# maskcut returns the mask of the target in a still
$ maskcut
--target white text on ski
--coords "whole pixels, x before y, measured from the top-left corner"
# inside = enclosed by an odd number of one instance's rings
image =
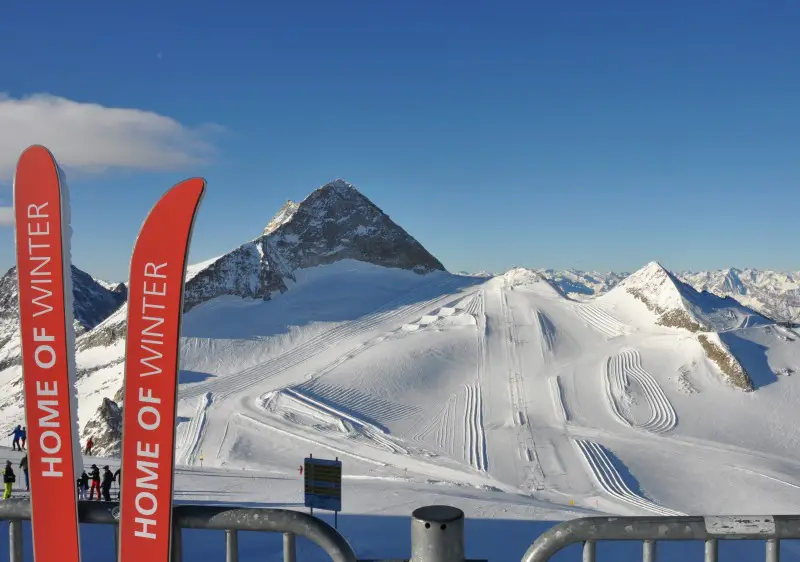
[[[46,209],[48,201],[39,205],[29,204],[27,210],[28,257],[31,263],[31,290],[39,293],[32,301],[34,311],[32,315],[34,319],[54,311],[53,306],[47,301],[54,295],[49,288],[53,283],[53,273],[49,266],[52,260],[52,246],[46,239],[36,238],[50,235],[51,224]],[[36,381],[37,408],[41,415],[37,418],[39,433],[39,445],[43,453],[41,460],[42,476],[60,478],[64,476],[63,471],[56,468],[63,466],[62,439],[59,430],[61,426],[58,382],[54,380],[48,381],[40,374],[41,379]],[[48,333],[44,327],[33,326],[33,340],[36,344],[34,351],[34,359],[36,366],[44,372],[53,368],[58,361],[54,346],[55,336]],[[65,270],[64,276],[72,273]]]
[[[142,305],[143,325],[140,342],[141,350],[144,352],[140,361],[142,368],[139,377],[144,378],[161,374],[162,370],[159,362],[164,355],[155,348],[164,345],[164,335],[160,328],[165,322],[163,311],[167,306],[161,302],[167,293],[167,274],[158,272],[168,264],[147,263],[144,268],[144,282]],[[152,491],[158,490],[160,447],[158,443],[150,443],[139,440],[136,445],[137,462],[136,495],[135,503],[137,514],[135,536],[150,539],[158,538],[155,532],[156,522],[154,516],[158,510],[158,499]],[[162,418],[160,410],[161,398],[153,395],[153,390],[143,385],[139,387],[137,422],[144,431],[155,431],[160,427]]]

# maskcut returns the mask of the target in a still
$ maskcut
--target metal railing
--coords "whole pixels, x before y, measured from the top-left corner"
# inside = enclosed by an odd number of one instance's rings
[[[642,562],[655,562],[658,541],[705,541],[705,562],[718,562],[718,540],[764,540],[766,544],[765,558],[767,562],[779,562],[780,539],[800,539],[800,516],[716,516],[618,517],[594,517],[575,519],[561,523],[543,532],[524,554],[521,562],[546,562],[555,554],[566,547],[578,543],[583,543],[583,562],[595,562],[596,541],[642,541]]]
[[[182,562],[182,529],[225,530],[225,562],[238,562],[238,531],[255,531],[283,533],[283,562],[296,562],[296,536],[304,537],[320,546],[330,557],[333,562],[358,562],[353,549],[339,532],[320,519],[298,511],[262,508],[246,508],[200,505],[178,505],[173,508],[173,539],[172,562]],[[23,544],[22,521],[31,519],[31,508],[29,499],[8,499],[0,503],[0,519],[9,520],[9,538],[10,562],[23,562]],[[118,522],[111,513],[117,502],[94,502],[82,501],[77,504],[80,523],[113,525],[118,533]]]

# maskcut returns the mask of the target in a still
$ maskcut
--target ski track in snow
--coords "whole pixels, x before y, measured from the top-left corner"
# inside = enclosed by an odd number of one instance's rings
[[[653,376],[642,367],[640,353],[634,349],[626,349],[614,356],[607,359],[604,385],[612,413],[625,425],[655,433],[664,433],[673,429],[677,424],[677,415],[671,403]],[[632,379],[641,389],[650,411],[650,419],[644,423],[638,423],[628,409],[624,399],[619,398],[628,395],[627,390]]]
[[[555,326],[548,316],[538,309],[534,310],[542,340],[543,348],[543,352],[550,354],[554,352],[556,337],[557,334]]]
[[[486,449],[486,438],[483,420],[483,400],[480,385],[476,384],[465,385],[466,405],[464,412],[465,438],[465,456],[473,468],[482,472],[487,472]]]
[[[509,367],[509,391],[512,410],[513,423],[516,428],[516,436],[521,460],[526,463],[526,478],[525,487],[540,490],[544,489],[545,476],[536,447],[532,429],[529,422],[526,403],[524,399],[525,393],[520,361],[516,346],[518,340],[513,315],[508,303],[506,290],[508,281],[506,280],[501,291],[500,298],[503,322],[506,332],[504,336],[506,359],[506,363]]]
[[[186,428],[183,432],[180,440],[177,464],[189,465],[194,463],[199,454],[199,445],[202,440],[202,435],[205,428],[207,419],[206,412],[212,402],[212,394],[208,391],[200,399],[196,410],[194,416],[190,419]]]
[[[593,328],[611,338],[620,336],[626,333],[625,325],[603,309],[597,306],[589,304],[581,304],[574,307],[575,313]]]
[[[660,506],[633,492],[615,467],[602,446],[592,441],[580,439],[573,439],[576,444],[589,468],[590,473],[603,491],[618,500],[655,513],[660,515],[671,516],[681,516],[686,514]]]
[[[238,393],[277,375],[315,356],[347,339],[369,331],[383,324],[431,307],[441,300],[452,297],[451,291],[461,280],[456,278],[438,278],[423,285],[384,305],[370,314],[355,321],[343,323],[308,340],[272,359],[230,375],[198,384],[181,392],[180,400],[190,399],[208,392],[214,392],[216,400],[221,401],[233,394]],[[416,301],[417,296],[434,288],[442,292],[433,298],[423,301]]]
[[[566,423],[570,420],[564,403],[563,391],[561,387],[560,379],[557,375],[549,379],[549,384],[553,401],[554,407],[558,415],[562,422]]]
[[[361,418],[338,409],[313,398],[295,389],[285,387],[281,392],[312,410],[316,410],[320,413],[341,421],[344,427],[348,426],[347,422],[357,431],[377,445],[393,453],[409,454],[407,450],[388,437],[388,432],[382,428]]]

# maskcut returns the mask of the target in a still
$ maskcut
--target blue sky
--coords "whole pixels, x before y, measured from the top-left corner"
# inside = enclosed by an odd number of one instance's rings
[[[77,9],[61,1],[10,2],[0,22],[0,93],[0,173],[0,204],[10,205],[13,163],[24,146],[37,141],[50,147],[69,173],[73,212],[73,263],[97,276],[125,280],[131,248],[145,214],[161,193],[184,177],[203,175],[210,183],[191,246],[193,262],[219,255],[257,235],[286,199],[297,200],[337,176],[349,180],[453,270],[501,270],[515,265],[632,271],[654,258],[673,270],[736,266],[800,270],[796,241],[800,173],[800,4],[794,1],[607,1],[475,3],[449,2],[185,2],[149,1]],[[14,263],[12,228],[0,229],[0,267]],[[64,99],[32,98],[37,93]]]

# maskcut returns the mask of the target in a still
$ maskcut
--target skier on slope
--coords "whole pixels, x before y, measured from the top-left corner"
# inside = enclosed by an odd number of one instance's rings
[[[24,472],[26,491],[30,491],[29,479],[28,458],[27,453],[21,460],[19,464],[20,469]]]
[[[88,456],[91,455],[91,451],[93,446],[93,441],[91,437],[89,437],[87,441],[85,449],[84,454]]]
[[[21,430],[20,441],[21,439],[21,447],[22,449],[26,449],[26,442],[27,436],[26,427],[22,427]]]
[[[111,502],[110,491],[111,486],[114,481],[114,477],[107,464],[103,468],[103,475],[101,487],[104,501]]]
[[[91,486],[89,494],[89,499],[93,500],[95,488],[97,491],[97,496],[98,502],[101,498],[100,481],[100,472],[96,464],[92,464],[90,474],[91,482]]]
[[[20,425],[17,425],[15,429],[10,433],[9,432],[8,436],[13,436],[12,446],[12,450],[21,450],[20,444],[20,440],[22,435],[22,430]]]
[[[3,472],[4,492],[3,499],[10,499],[12,492],[12,486],[16,478],[13,470],[11,461],[7,459],[5,469]]]

